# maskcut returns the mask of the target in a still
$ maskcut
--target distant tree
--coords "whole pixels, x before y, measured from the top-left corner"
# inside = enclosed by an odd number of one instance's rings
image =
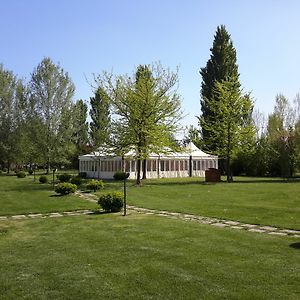
[[[90,114],[92,121],[90,124],[90,129],[91,143],[93,148],[95,149],[108,143],[110,134],[110,99],[106,91],[100,86],[96,91],[94,97],[90,97],[90,106],[91,104]]]
[[[105,73],[98,77],[98,83],[107,93],[110,97],[114,113],[116,116],[113,123],[113,133],[112,138],[116,151],[120,153],[124,153],[130,149],[135,150],[137,163],[137,184],[140,184],[141,176],[141,161],[147,158],[150,152],[158,153],[166,150],[166,147],[175,147],[174,142],[171,138],[172,134],[178,127],[178,122],[181,118],[180,103],[180,99],[174,88],[178,81],[178,74],[163,68],[159,63],[151,66],[139,66],[132,78],[126,75],[114,77],[110,74]]]
[[[232,181],[231,163],[234,155],[242,149],[248,147],[247,143],[252,140],[254,133],[254,128],[249,120],[249,114],[252,110],[253,104],[249,96],[242,95],[236,78],[229,79],[220,82],[216,82],[213,91],[211,99],[207,99],[206,101],[209,106],[212,113],[210,116],[202,116],[201,121],[204,130],[208,133],[206,143],[209,147],[211,146],[216,147],[215,153],[225,160],[227,179],[228,182]]]
[[[207,131],[203,125],[209,120],[213,120],[217,117],[214,114],[214,109],[211,108],[213,101],[218,101],[222,99],[215,99],[214,94],[214,89],[217,83],[230,79],[235,81],[233,85],[237,93],[240,87],[238,68],[236,54],[236,50],[233,46],[231,38],[224,25],[216,27],[218,28],[214,37],[213,47],[210,49],[211,53],[210,59],[207,62],[206,67],[200,69],[200,73],[202,77],[201,92],[201,98],[200,102],[202,115],[199,119],[201,128],[204,149],[214,152],[219,146],[211,141],[211,131]]]
[[[68,74],[60,66],[53,63],[50,58],[44,58],[34,71],[31,77],[30,85],[31,93],[31,104],[36,115],[39,119],[39,126],[37,130],[42,130],[43,136],[41,140],[37,141],[40,150],[43,155],[48,171],[50,170],[50,166],[68,162],[68,156],[70,153],[70,139],[72,138],[72,134],[69,129],[72,128],[71,120],[72,96],[73,98],[75,88],[73,83]],[[38,133],[37,136],[41,137]]]

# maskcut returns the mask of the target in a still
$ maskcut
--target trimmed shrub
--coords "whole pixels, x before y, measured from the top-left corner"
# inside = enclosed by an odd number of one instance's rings
[[[0,174],[4,173],[2,172],[4,171],[0,170]]]
[[[83,178],[81,179],[86,179],[87,177],[87,173],[85,172],[79,172],[79,177]]]
[[[33,174],[33,170],[31,169],[29,169],[28,172],[29,175],[32,175]]]
[[[43,184],[48,182],[48,178],[45,176],[43,175],[39,177],[39,182]]]
[[[26,173],[22,171],[21,171],[16,174],[18,178],[25,178],[26,177]]]
[[[64,174],[57,175],[58,180],[62,183],[63,182],[69,182],[72,177],[72,176],[71,174],[63,173]]]
[[[7,173],[8,171],[8,169],[6,168],[1,169],[3,170],[3,172]]]
[[[109,193],[108,193],[101,195],[98,201],[98,203],[104,211],[109,212],[120,212],[123,206],[123,194],[119,192],[111,192]]]
[[[104,184],[102,180],[93,180],[95,179],[91,180],[91,181],[87,183],[87,189],[91,190],[96,191],[100,189],[104,188]]]
[[[77,185],[75,186],[80,186],[82,183],[82,179],[78,176],[74,177],[72,177],[70,182],[73,184]]]
[[[120,181],[126,179],[128,175],[127,174],[127,173],[121,171],[117,171],[113,176],[114,180]]]
[[[72,193],[73,193],[77,190],[77,186],[75,184],[64,182],[60,183],[55,187],[55,192],[59,194],[66,195]]]

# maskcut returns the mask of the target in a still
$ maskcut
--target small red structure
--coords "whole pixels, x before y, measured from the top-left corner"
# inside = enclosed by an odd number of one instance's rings
[[[221,180],[221,174],[220,170],[213,168],[209,168],[209,169],[205,171],[205,181],[208,182],[220,182]]]

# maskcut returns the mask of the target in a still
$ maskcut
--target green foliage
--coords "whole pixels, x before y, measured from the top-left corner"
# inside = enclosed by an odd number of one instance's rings
[[[82,183],[82,178],[78,176],[74,177],[72,177],[70,182],[73,184],[77,185],[75,186],[80,186]]]
[[[90,132],[93,148],[96,148],[102,146],[107,143],[108,143],[109,139],[110,131],[110,107],[111,103],[108,95],[104,88],[99,87],[95,92],[95,96],[90,98],[90,103],[91,107],[90,114],[92,121],[90,124]]]
[[[43,184],[48,182],[48,180],[47,176],[43,175],[39,177],[39,182]]]
[[[214,92],[217,83],[226,80],[230,78],[234,80],[234,85],[238,91],[240,88],[239,77],[236,52],[229,34],[224,25],[216,27],[218,28],[214,37],[213,47],[211,49],[211,57],[207,62],[206,67],[200,69],[200,73],[202,77],[201,92],[201,102],[200,100],[202,115],[199,119],[202,132],[202,136],[205,149],[209,151],[215,151],[218,145],[211,143],[211,130],[207,131],[204,123],[207,123],[218,118],[215,114],[214,110],[211,106],[213,101],[217,101],[222,99],[215,99]]]
[[[127,178],[127,176],[126,172],[118,171],[119,172],[115,172],[113,176],[114,180],[119,180],[117,181],[122,180],[123,180]]]
[[[67,173],[65,173],[57,175],[57,179],[61,182],[69,182],[72,177],[72,175]]]
[[[61,182],[63,183],[59,183],[55,188],[55,192],[59,194],[66,195],[71,193],[75,193],[76,189],[77,191],[77,186],[74,184],[66,182]]]
[[[118,212],[122,209],[123,205],[123,194],[119,192],[112,192],[108,193],[101,195],[98,201],[98,203],[104,211],[109,212]]]
[[[87,178],[87,173],[85,172],[80,172],[79,174],[79,178],[80,177],[83,179]]]
[[[88,190],[96,191],[100,189],[103,189],[104,187],[104,182],[101,180],[96,180],[92,179],[94,180],[89,181],[87,185],[86,186]]]
[[[4,168],[2,169],[4,173],[7,173],[8,171],[8,169],[6,168]]]
[[[178,73],[165,69],[158,63],[153,65],[139,66],[131,78],[127,75],[113,77],[111,74],[105,73],[98,78],[99,85],[110,97],[113,113],[118,116],[112,125],[113,140],[110,142],[116,153],[122,155],[123,152],[134,149],[137,162],[137,184],[140,184],[141,165],[141,161],[147,158],[151,152],[159,153],[164,151],[168,147],[172,149],[176,148],[172,135],[178,129],[181,116],[181,107],[180,98],[175,89],[178,82]]]
[[[17,177],[20,178],[25,178],[26,177],[26,173],[22,171],[20,171],[16,173]]]
[[[33,170],[31,169],[29,169],[28,172],[29,175],[32,175],[33,174]]]

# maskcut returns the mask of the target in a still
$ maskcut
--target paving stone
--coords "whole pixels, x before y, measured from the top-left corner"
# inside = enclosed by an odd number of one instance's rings
[[[278,229],[279,228],[268,226],[262,226],[264,227],[259,227],[259,229],[260,229],[268,231],[273,231]]]
[[[294,234],[295,235],[291,235],[291,237],[298,238],[300,238],[300,235]]]
[[[239,222],[233,221],[224,221],[224,223],[227,223],[225,224],[236,226],[240,224]]]
[[[62,217],[63,215],[59,213],[51,213],[47,216],[54,218],[52,217]]]
[[[6,216],[2,216],[1,215],[0,220],[7,220],[7,217]]]
[[[28,217],[25,215],[15,215],[10,218],[14,219],[25,219]]]
[[[241,224],[239,225],[245,227],[249,228],[253,228],[257,227],[257,225],[251,224]]]
[[[29,214],[28,217],[33,218],[39,218],[43,216],[42,214]]]
[[[211,223],[212,226],[223,227],[229,226],[227,224],[221,223]]]
[[[295,230],[283,229],[284,230],[280,230],[280,232],[283,232],[291,234],[300,234],[300,231]]]
[[[266,230],[252,228],[247,231],[259,233],[264,233],[265,231]]]
[[[229,228],[236,229],[246,229],[244,227],[240,226],[232,226]]]
[[[279,232],[268,232],[268,234],[273,235],[283,236],[287,236],[287,233]]]

